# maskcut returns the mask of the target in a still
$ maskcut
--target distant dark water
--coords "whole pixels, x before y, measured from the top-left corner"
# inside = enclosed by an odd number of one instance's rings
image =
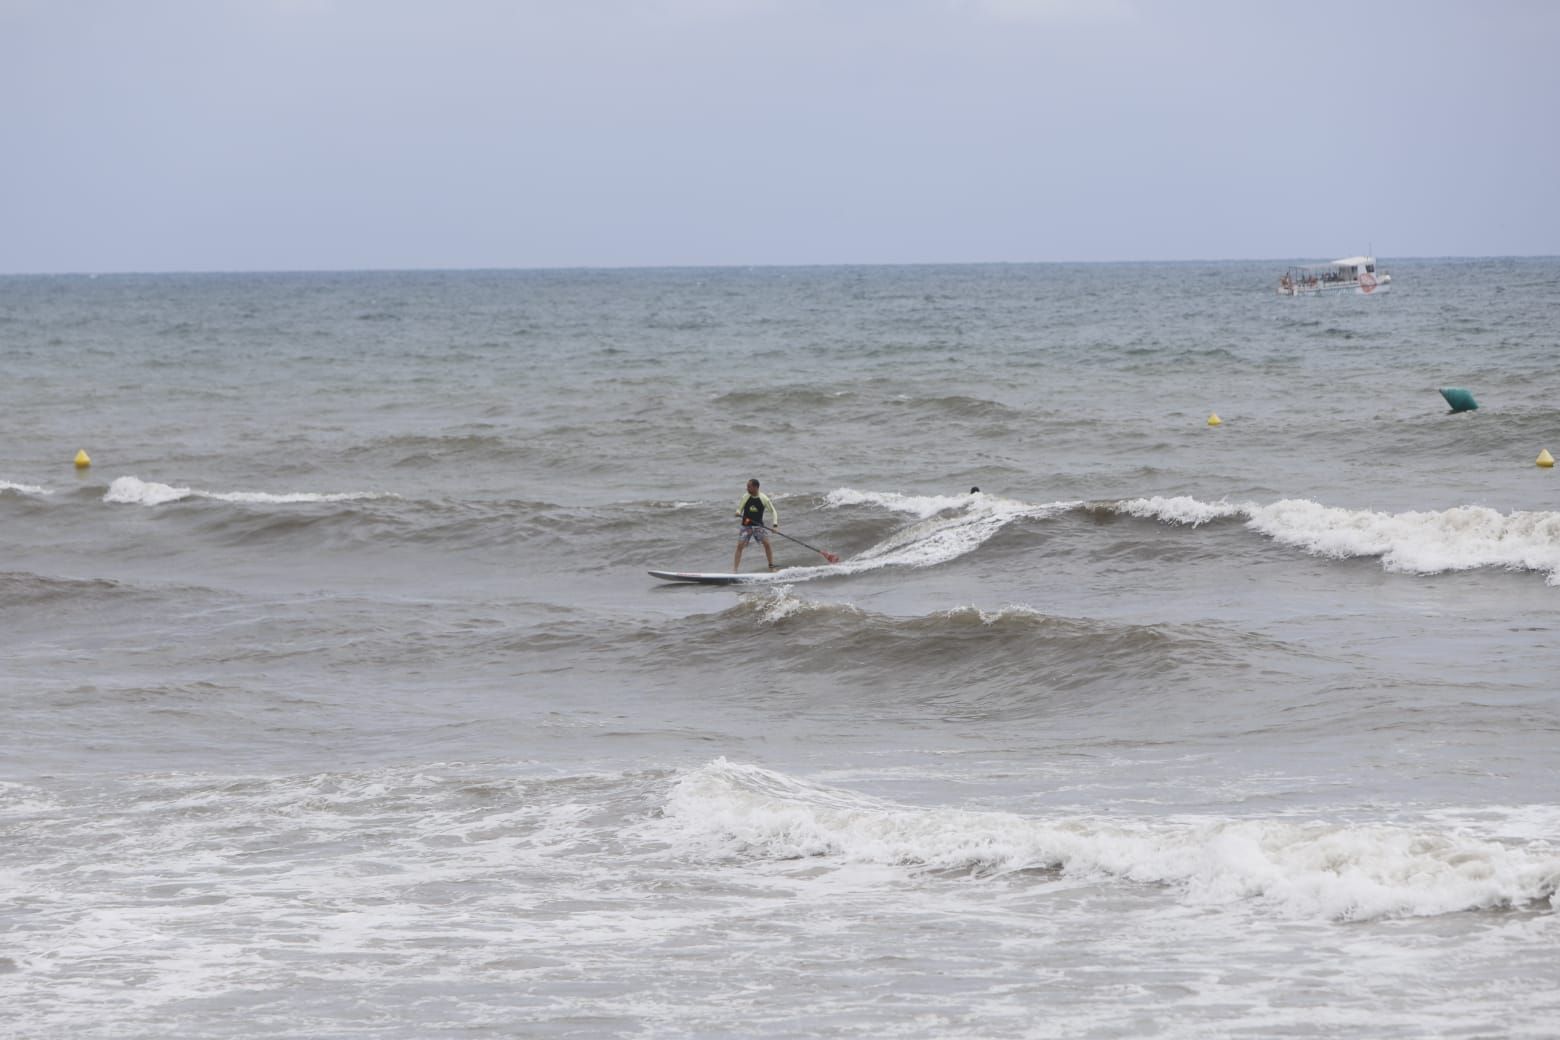
[[[1386,261],[1394,289],[1382,298],[1278,299],[1271,287],[1283,263],[0,278],[0,704],[0,877],[7,879],[0,994],[17,1036],[1364,1036],[1547,1035],[1560,1012],[1559,758],[1560,488],[1534,458],[1560,446],[1553,371],[1560,260]],[[736,500],[750,475],[777,499],[784,532],[843,557],[841,565],[781,538],[776,580],[737,588],[665,587],[645,570],[729,568]],[[1480,410],[1448,415],[1443,386],[1471,389]]]

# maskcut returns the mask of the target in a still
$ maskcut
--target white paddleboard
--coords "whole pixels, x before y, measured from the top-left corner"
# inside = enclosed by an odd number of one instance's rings
[[[765,581],[779,577],[777,572],[728,573],[673,572],[669,571],[649,570],[648,574],[663,581],[723,585]]]

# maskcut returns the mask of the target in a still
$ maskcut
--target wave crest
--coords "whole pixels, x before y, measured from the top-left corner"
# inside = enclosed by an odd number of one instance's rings
[[[1560,513],[1531,511],[1502,512],[1482,506],[1463,506],[1437,511],[1384,512],[1324,505],[1307,499],[1285,499],[1270,504],[1209,502],[1183,497],[1134,499],[1098,506],[1118,514],[1193,527],[1224,519],[1245,519],[1245,528],[1312,555],[1338,559],[1378,557],[1387,571],[1425,575],[1488,568],[1544,572],[1550,585],[1560,585]]]
[[[237,491],[233,492],[221,492],[198,490],[142,480],[133,476],[123,476],[112,481],[103,498],[107,503],[155,506],[192,498],[243,504],[294,504],[343,502],[398,497],[390,494],[374,492],[319,493],[309,492],[281,493]]]
[[[933,871],[957,870],[983,875],[1043,870],[1079,877],[1171,886],[1189,903],[1216,906],[1255,902],[1286,916],[1349,920],[1442,914],[1545,904],[1560,908],[1560,851],[1541,841],[1521,844],[1426,826],[1364,825],[1258,819],[1197,818],[1162,821],[1080,816],[1044,820],[1004,812],[912,807],[812,784],[771,771],[720,758],[677,779],[668,795],[664,812],[678,844],[694,854],[776,860],[814,858]]]

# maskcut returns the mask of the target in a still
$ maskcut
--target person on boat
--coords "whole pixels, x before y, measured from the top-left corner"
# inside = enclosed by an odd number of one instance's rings
[[[736,514],[741,524],[732,570],[736,574],[739,570],[744,549],[751,541],[757,541],[762,545],[770,571],[776,571],[769,531],[779,527],[778,513],[771,499],[760,490],[760,482],[757,478],[747,481],[746,491],[739,502]],[[771,519],[767,526],[764,522],[766,510]]]

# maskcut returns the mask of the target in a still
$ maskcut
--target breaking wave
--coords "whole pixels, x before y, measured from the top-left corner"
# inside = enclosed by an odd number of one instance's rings
[[[141,480],[133,475],[115,478],[102,499],[108,503],[156,506],[189,499],[201,499],[246,504],[291,504],[339,502],[394,498],[399,497],[392,494],[376,492],[317,493],[313,492],[277,493],[250,491],[220,492],[194,489]]]
[[[1560,585],[1560,511],[1502,511],[1471,505],[1436,511],[1385,512],[1325,505],[1307,499],[1284,499],[1272,503],[1205,501],[1190,496],[1148,497],[1109,502],[1062,501],[1034,504],[983,494],[921,496],[839,489],[826,496],[825,505],[838,509],[873,509],[914,519],[836,567],[812,569],[819,573],[849,573],[891,566],[925,567],[949,562],[979,548],[1004,529],[1020,521],[1048,520],[1071,515],[1113,514],[1191,528],[1236,521],[1252,532],[1315,556],[1338,559],[1378,557],[1388,572],[1425,575],[1488,568],[1540,572],[1550,585]]]
[[[1243,519],[1247,529],[1312,555],[1340,559],[1378,556],[1387,572],[1430,574],[1488,568],[1544,572],[1550,585],[1560,585],[1560,513],[1545,511],[1502,512],[1482,506],[1462,506],[1445,510],[1393,513],[1328,506],[1306,499],[1286,499],[1266,505],[1251,503],[1209,503],[1186,497],[1127,500],[1108,506],[1120,514],[1180,525],[1197,526],[1227,519]]]
[[[817,859],[844,864],[877,864],[917,871],[962,871],[985,876],[1040,870],[1089,879],[1169,886],[1191,905],[1222,906],[1253,902],[1284,916],[1345,920],[1437,915],[1477,910],[1560,907],[1560,850],[1545,841],[1478,835],[1437,824],[1374,824],[1207,817],[1145,820],[1081,815],[1045,819],[1002,812],[914,807],[812,784],[778,773],[720,758],[677,779],[667,798],[664,816],[685,854],[763,860]]]

